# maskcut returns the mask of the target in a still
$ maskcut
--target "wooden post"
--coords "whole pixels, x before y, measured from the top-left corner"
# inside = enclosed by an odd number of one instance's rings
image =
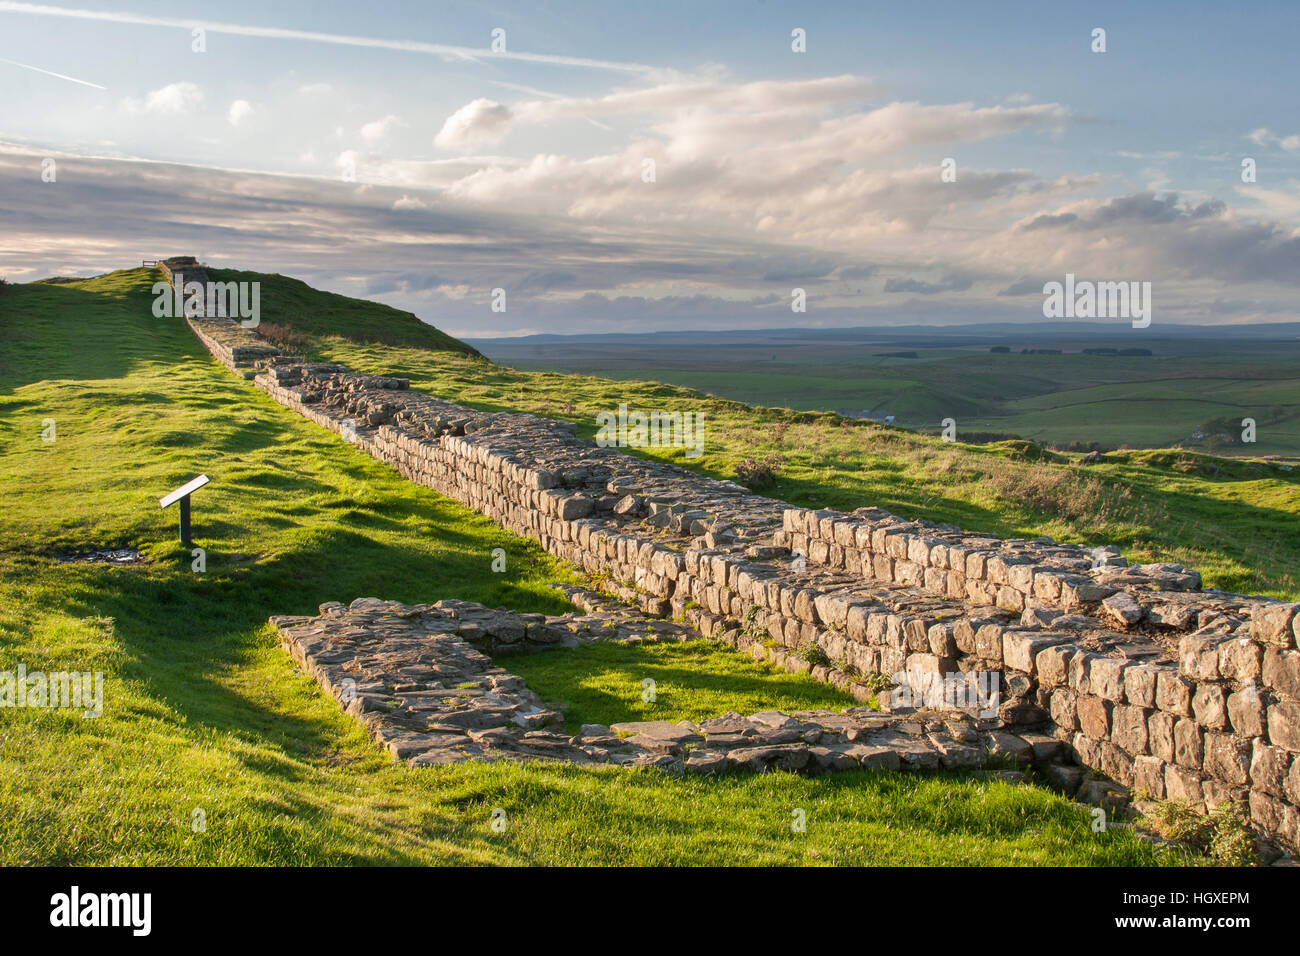
[[[187,545],[191,544],[191,522],[190,495],[186,495],[179,500],[180,507],[179,512],[179,533],[181,542]]]

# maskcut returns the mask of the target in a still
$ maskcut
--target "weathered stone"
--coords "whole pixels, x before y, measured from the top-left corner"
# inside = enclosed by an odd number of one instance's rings
[[[1124,673],[1125,691],[1125,697],[1131,704],[1141,707],[1150,708],[1155,706],[1156,681],[1158,672],[1155,668],[1149,665],[1134,665],[1125,669]]]
[[[1263,653],[1262,678],[1264,685],[1292,698],[1300,699],[1300,651],[1286,650],[1276,647],[1270,647]]]
[[[1077,704],[1078,722],[1083,733],[1093,740],[1101,740],[1109,737],[1112,702],[1090,694],[1079,695]]]
[[[1279,701],[1268,708],[1268,735],[1272,744],[1300,754],[1300,702],[1292,701]]]
[[[1227,697],[1227,715],[1232,728],[1237,734],[1247,737],[1261,737],[1265,730],[1265,706],[1253,685],[1231,694]]]
[[[1051,719],[1057,726],[1066,731],[1073,731],[1078,729],[1077,707],[1077,695],[1070,689],[1063,687],[1059,687],[1051,693],[1049,706]]]
[[[1125,705],[1115,705],[1112,715],[1112,740],[1130,755],[1146,754],[1148,746],[1148,728],[1147,723],[1149,712],[1142,708]]]
[[[1219,780],[1230,785],[1240,786],[1248,783],[1250,779],[1251,745],[1245,741],[1228,734],[1207,733],[1205,740],[1205,771]]]
[[[633,745],[658,752],[672,753],[679,752],[685,745],[702,743],[704,739],[692,730],[667,721],[645,721],[643,722],[628,722],[611,725],[611,731],[618,736],[627,740]]]
[[[1139,622],[1144,616],[1143,608],[1130,596],[1126,593],[1121,591],[1106,598],[1102,601],[1101,606],[1103,612],[1111,622],[1122,628],[1127,628]]]
[[[1157,674],[1156,704],[1159,709],[1178,716],[1186,716],[1191,714],[1191,685],[1183,679],[1177,671],[1169,670],[1162,670]]]
[[[1147,755],[1137,755],[1134,760],[1134,790],[1144,793],[1154,800],[1161,800],[1165,798],[1165,762],[1158,757]]]
[[[1164,711],[1153,711],[1148,719],[1148,746],[1151,753],[1167,764],[1175,761],[1175,747],[1174,734],[1177,718]]]
[[[1166,799],[1195,806],[1201,804],[1203,800],[1202,779],[1200,774],[1168,763],[1165,767],[1165,779]]]
[[[1224,679],[1240,681],[1251,681],[1260,679],[1262,667],[1262,648],[1259,643],[1249,638],[1243,637],[1225,641],[1219,647],[1219,672]]]
[[[1039,651],[1035,659],[1035,670],[1041,685],[1049,689],[1067,684],[1069,661],[1078,650],[1072,645],[1049,646]]]
[[[1089,671],[1089,693],[1113,702],[1122,702],[1124,698],[1125,672],[1129,663],[1121,658],[1097,657],[1092,659]]]
[[[1214,684],[1201,684],[1197,687],[1192,703],[1192,709],[1198,723],[1207,728],[1214,729],[1224,729],[1227,725],[1227,715],[1226,698],[1222,687]]]
[[[1249,771],[1250,780],[1255,788],[1264,790],[1276,797],[1283,799],[1288,798],[1287,785],[1288,770],[1292,763],[1292,757],[1287,751],[1270,746],[1258,739],[1254,741]]]
[[[860,743],[848,744],[844,749],[844,753],[854,759],[863,767],[869,769],[879,769],[895,771],[900,769],[901,763],[898,753],[889,747]]]
[[[1033,631],[1006,630],[1003,635],[1003,646],[1002,659],[1007,667],[1032,674],[1035,670],[1037,656],[1047,647],[1068,643],[1072,638],[1068,635],[1045,634]]]
[[[992,731],[987,736],[987,745],[990,758],[996,761],[1009,761],[1019,766],[1027,765],[1033,761],[1033,747],[1021,737],[1011,733],[1000,731]]]
[[[1049,765],[1044,771],[1050,783],[1057,789],[1067,794],[1072,795],[1078,791],[1083,781],[1085,772],[1082,768],[1064,765]]]
[[[1203,765],[1204,755],[1202,728],[1191,718],[1184,718],[1176,722],[1174,729],[1174,760],[1181,767],[1198,769]]]
[[[1180,670],[1185,677],[1193,681],[1219,680],[1220,676],[1219,669],[1219,648],[1224,642],[1222,637],[1207,635],[1191,635],[1182,639],[1179,648]]]
[[[1297,646],[1293,629],[1293,622],[1300,610],[1300,604],[1292,603],[1270,604],[1257,605],[1252,614],[1250,634],[1253,639],[1282,648],[1293,648]]]
[[[714,774],[726,769],[729,763],[727,753],[720,751],[705,749],[698,749],[688,752],[683,761],[683,768],[690,772],[701,774]]]

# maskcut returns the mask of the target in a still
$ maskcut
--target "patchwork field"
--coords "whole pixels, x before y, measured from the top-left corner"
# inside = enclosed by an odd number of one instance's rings
[[[292,414],[212,362],[182,322],[151,317],[148,271],[134,270],[82,282],[17,286],[0,296],[0,669],[100,669],[108,676],[104,717],[32,710],[6,711],[0,745],[0,858],[6,863],[324,864],[328,863],[985,864],[1150,865],[1184,860],[1121,831],[1091,832],[1088,814],[1052,792],[971,775],[845,773],[810,779],[786,773],[698,780],[649,771],[479,764],[413,769],[392,762],[280,651],[266,622],[271,614],[312,614],[321,602],[373,595],[413,603],[451,597],[553,614],[568,608],[551,584],[577,579],[540,550],[437,494],[410,484],[349,445]],[[782,455],[772,493],[801,505],[880,506],[1003,534],[1053,533],[1063,540],[1120,543],[1130,556],[1181,560],[1204,570],[1210,585],[1295,597],[1300,566],[1300,501],[1295,477],[1270,465],[1176,452],[1129,452],[1083,469],[1073,457],[1051,462],[1024,445],[967,446],[830,416],[751,408],[669,386],[515,371],[419,342],[406,317],[370,303],[339,304],[329,303],[349,339],[274,314],[324,355],[361,369],[410,375],[415,386],[478,408],[520,409],[571,419],[591,435],[595,412],[626,403],[700,409],[710,424],[708,455],[687,466],[726,478],[748,456]],[[565,705],[568,723],[687,718],[739,709],[848,706],[834,691],[707,643],[547,651],[511,664],[545,699]],[[207,570],[199,575],[156,498],[200,471],[214,480],[195,497],[195,538],[207,551]],[[107,547],[139,547],[146,560],[122,568],[60,559]],[[313,313],[316,293],[298,288],[293,309]],[[660,684],[653,707],[639,699],[644,676]],[[509,573],[491,572],[491,550],[506,549]],[[791,811],[808,810],[808,833],[791,832]],[[498,807],[511,822],[503,834],[488,825]],[[280,277],[259,276],[270,304]],[[56,439],[41,439],[52,418]]]

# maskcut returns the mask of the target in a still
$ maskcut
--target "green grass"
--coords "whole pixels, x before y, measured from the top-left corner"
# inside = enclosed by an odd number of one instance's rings
[[[474,348],[420,320],[414,315],[377,302],[356,299],[315,289],[300,280],[277,274],[268,274],[237,270],[214,270],[209,271],[216,282],[260,282],[261,321],[289,325],[298,333],[309,336],[332,334],[344,336],[354,341],[449,351],[480,357]]]
[[[525,678],[530,688],[565,712],[567,729],[575,733],[581,723],[611,724],[628,721],[661,720],[704,720],[730,710],[746,714],[772,709],[788,711],[819,709],[840,710],[857,704],[849,697],[807,676],[786,673],[737,653],[719,653],[717,644],[701,640],[633,646],[616,643],[601,643],[513,656],[503,662],[509,670]],[[643,700],[646,679],[654,681],[655,701]]]
[[[1124,832],[1092,834],[1086,814],[1045,790],[962,776],[853,773],[810,779],[787,774],[702,780],[607,768],[477,765],[414,770],[394,763],[278,647],[265,618],[275,613],[312,613],[319,602],[373,595],[415,603],[455,597],[530,611],[559,612],[566,607],[549,585],[571,578],[551,557],[433,492],[413,485],[336,437],[293,414],[212,361],[181,322],[151,317],[148,274],[136,270],[79,283],[21,285],[0,295],[0,669],[103,671],[106,712],[97,720],[62,711],[0,709],[0,864],[656,863],[661,865],[851,863],[1146,865],[1171,861]],[[729,673],[722,685],[671,675],[686,661],[660,649],[622,648],[601,666],[616,694],[624,675],[664,673],[671,712],[694,715],[749,701],[812,701],[832,693],[765,670],[724,649],[686,648],[692,666]],[[201,471],[214,480],[195,496],[195,543],[207,549],[207,573],[192,573],[189,552],[175,541],[175,513],[159,511],[157,497]],[[120,568],[57,562],[56,553],[120,545],[140,546],[148,562]],[[545,692],[569,700],[573,721],[608,718],[609,708],[582,713],[585,675],[556,675]],[[507,548],[508,573],[489,571],[493,547]],[[808,811],[808,833],[790,830],[794,808]],[[507,832],[490,831],[491,810],[507,810]],[[46,418],[56,421],[57,441],[40,440]],[[206,815],[206,831],[191,828],[196,808]]]

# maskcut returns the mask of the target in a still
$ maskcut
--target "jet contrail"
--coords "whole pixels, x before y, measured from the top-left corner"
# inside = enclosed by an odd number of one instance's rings
[[[102,90],[108,89],[101,85],[44,69],[34,66],[26,64],[0,57],[0,62],[6,63],[44,74],[87,86]]]
[[[495,52],[484,49],[406,40],[395,40],[271,27],[262,27],[131,13],[68,8],[0,0],[0,12],[40,15],[128,24],[186,29],[201,27],[208,32],[265,38],[300,40],[349,46],[388,49],[445,56],[476,61],[496,58],[553,65],[585,67],[632,73],[652,73],[656,68],[641,64],[616,62],[558,55],[526,53],[509,51]]]

